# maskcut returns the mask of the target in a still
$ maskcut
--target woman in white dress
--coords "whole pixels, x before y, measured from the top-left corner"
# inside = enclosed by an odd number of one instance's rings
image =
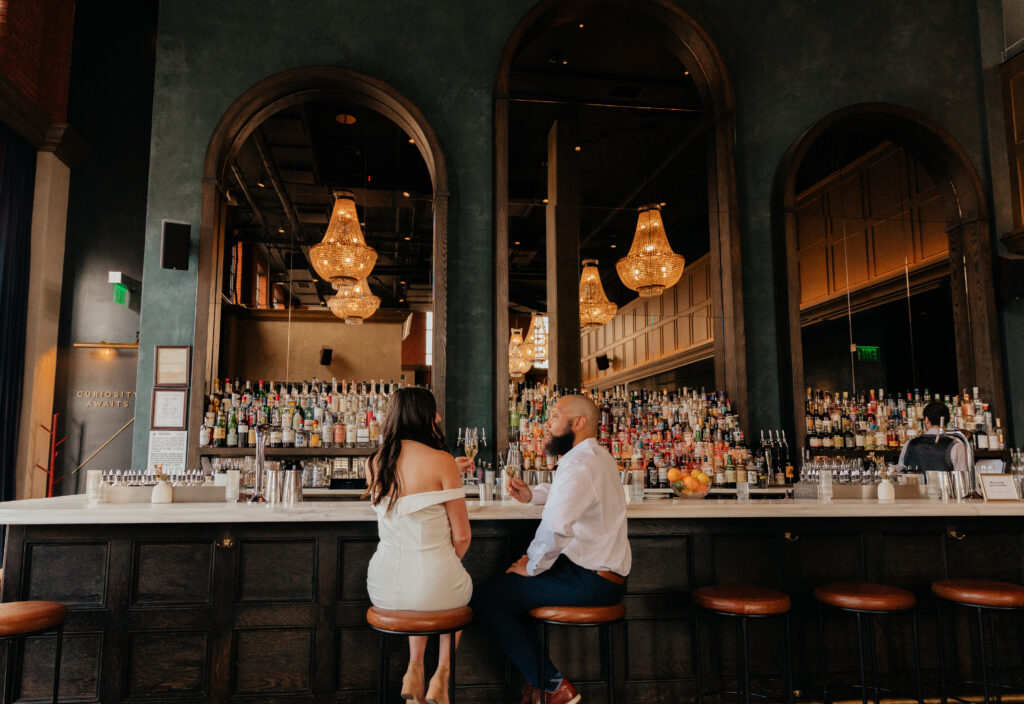
[[[367,586],[371,602],[378,608],[395,610],[438,611],[467,606],[472,595],[472,582],[461,561],[470,544],[470,528],[459,463],[447,451],[434,398],[428,390],[412,387],[397,390],[390,398],[383,423],[381,446],[371,455],[366,472],[369,498],[377,514],[380,543],[368,567]],[[438,665],[424,697],[424,656],[427,640],[426,636],[410,636],[410,662],[401,687],[403,699],[432,704],[448,704],[450,634],[441,636]],[[462,631],[455,634],[457,644]]]

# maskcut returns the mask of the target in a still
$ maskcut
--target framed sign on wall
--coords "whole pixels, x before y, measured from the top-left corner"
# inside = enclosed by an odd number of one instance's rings
[[[154,386],[162,387],[185,386],[189,385],[189,373],[191,348],[187,346],[155,346]]]

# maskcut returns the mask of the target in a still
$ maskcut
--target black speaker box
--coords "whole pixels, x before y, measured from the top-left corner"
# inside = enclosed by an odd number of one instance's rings
[[[610,365],[610,361],[607,355],[598,355],[595,360],[598,370],[605,370],[609,369]]]
[[[1000,254],[997,260],[998,290],[1001,299],[1006,301],[1014,299],[1024,298],[1024,256],[1013,254]]]
[[[170,220],[162,220],[160,259],[160,267],[164,269],[181,270],[188,270],[190,244],[191,224],[183,222]]]
[[[332,348],[326,347],[322,347],[320,354],[320,364],[328,367],[331,363],[333,351]]]

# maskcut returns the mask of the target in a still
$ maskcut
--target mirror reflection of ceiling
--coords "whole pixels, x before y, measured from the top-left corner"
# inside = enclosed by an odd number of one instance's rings
[[[408,135],[385,116],[363,107],[329,101],[304,103],[285,109],[266,120],[243,144],[236,159],[227,188],[228,207],[226,247],[240,241],[260,243],[269,255],[272,282],[282,283],[292,280],[292,302],[295,307],[321,307],[334,292],[329,283],[319,278],[309,263],[308,249],[323,238],[333,204],[332,189],[344,188],[353,191],[367,244],[378,251],[378,260],[369,280],[372,291],[382,299],[381,308],[421,307],[431,303],[433,225],[431,180],[424,160]]]
[[[580,224],[580,259],[599,259],[602,281],[609,298],[621,306],[637,296],[620,283],[614,268],[616,260],[627,254],[636,227],[638,206],[653,202],[663,203],[663,220],[672,248],[692,262],[710,250],[706,155],[709,119],[696,87],[672,49],[678,42],[660,24],[634,10],[589,3],[563,8],[562,16],[542,20],[525,40],[513,62],[510,85],[509,301],[513,311],[546,311],[545,208],[543,202],[547,194],[547,136],[553,122],[562,114],[578,118],[581,191]]]

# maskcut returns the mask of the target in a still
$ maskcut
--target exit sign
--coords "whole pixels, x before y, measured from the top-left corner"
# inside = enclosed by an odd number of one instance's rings
[[[878,360],[879,346],[865,346],[859,345],[857,348],[857,357],[858,361],[867,362],[877,362]]]
[[[129,294],[128,289],[124,284],[116,283],[114,285],[114,294],[113,299],[115,303],[126,306],[128,303],[128,298]]]

